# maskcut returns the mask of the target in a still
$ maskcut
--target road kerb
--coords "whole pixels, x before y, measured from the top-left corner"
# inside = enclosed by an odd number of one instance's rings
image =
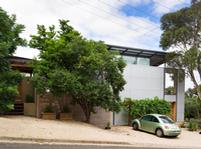
[[[0,137],[0,140],[5,141],[28,141],[32,142],[45,143],[77,143],[92,144],[112,144],[116,145],[114,144],[119,145],[130,145],[130,143],[126,142],[109,141],[105,141],[89,140],[77,140],[61,139],[52,139],[36,138],[26,138],[20,137],[22,138],[18,137]]]

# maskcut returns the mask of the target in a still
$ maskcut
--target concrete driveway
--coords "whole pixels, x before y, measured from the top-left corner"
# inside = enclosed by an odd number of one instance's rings
[[[0,117],[0,141],[15,141],[27,141],[38,142],[61,143],[79,143],[108,144],[131,145],[135,146],[144,147],[180,147],[197,148],[201,148],[201,135],[197,132],[190,132],[186,130],[183,130],[181,135],[177,138],[159,138],[154,135],[142,132],[132,130],[132,127],[124,126],[114,126],[111,130],[107,130],[101,129],[92,125],[80,122],[72,121],[47,120],[38,119],[34,118],[21,116],[8,117]]]
[[[201,134],[198,133],[200,132],[191,132],[185,129],[182,129],[182,133],[177,138],[173,138],[169,137],[161,138],[158,137],[153,134],[148,133],[140,131],[135,131],[131,128],[133,127],[123,126],[116,126],[112,128],[113,131],[118,132],[125,135],[130,136],[131,139],[132,137],[132,141],[129,143],[136,144],[134,143],[141,144],[146,144],[151,146],[166,147],[178,147],[201,148]]]

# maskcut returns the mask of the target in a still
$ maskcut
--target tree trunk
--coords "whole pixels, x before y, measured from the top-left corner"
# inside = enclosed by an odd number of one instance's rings
[[[132,125],[131,124],[131,113],[130,115],[131,111],[131,105],[129,105],[128,112],[128,126]]]
[[[90,123],[90,119],[91,113],[89,109],[84,107],[82,107],[82,109],[84,113],[85,117],[85,121],[86,123]]]
[[[192,70],[191,72],[189,69],[189,74],[192,81],[193,82],[196,89],[197,94],[200,100],[201,100],[201,97],[200,86],[197,82],[195,78],[195,76]]]
[[[197,89],[198,85],[198,84],[195,78],[193,71],[189,70],[189,74],[191,79],[194,84],[194,85]]]
[[[197,94],[200,100],[201,100],[201,84],[199,84],[196,88]]]
[[[201,101],[201,94],[198,90],[197,92],[198,96]]]
[[[90,120],[91,112],[89,111],[85,113],[86,122],[89,123],[90,123]]]
[[[90,119],[91,113],[90,107],[86,104],[88,103],[84,103],[81,101],[80,100],[79,104],[83,111],[85,116],[85,122],[90,123]]]

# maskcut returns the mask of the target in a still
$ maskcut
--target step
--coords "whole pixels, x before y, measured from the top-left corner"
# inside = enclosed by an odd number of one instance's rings
[[[24,115],[24,113],[22,112],[12,112],[14,113],[10,112],[5,115]]]
[[[14,109],[7,113],[7,115],[24,115],[24,103],[21,101],[17,102],[14,104]]]
[[[24,106],[22,105],[15,105],[14,108],[24,108]]]
[[[20,108],[11,110],[12,111],[24,111],[24,108],[18,109]]]

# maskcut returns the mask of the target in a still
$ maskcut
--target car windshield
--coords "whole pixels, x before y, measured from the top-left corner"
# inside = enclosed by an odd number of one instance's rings
[[[171,124],[174,123],[173,120],[172,121],[169,117],[165,116],[159,116],[159,118],[164,122],[162,123],[167,123]]]

